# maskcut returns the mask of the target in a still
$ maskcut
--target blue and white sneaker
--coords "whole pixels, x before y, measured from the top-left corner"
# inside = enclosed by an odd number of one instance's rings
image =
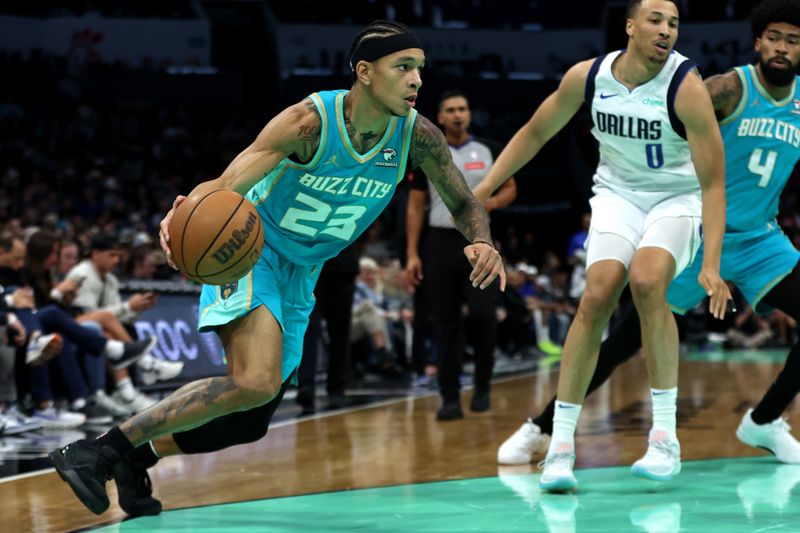
[[[40,429],[43,427],[43,423],[23,414],[16,405],[9,405],[0,415],[0,420],[5,421],[5,426],[0,433],[4,435],[12,435]]]
[[[631,468],[633,476],[656,481],[668,481],[681,472],[680,445],[677,439],[672,437],[664,430],[651,429],[649,437],[648,449],[645,456],[634,463]]]
[[[545,459],[539,463],[538,467],[543,470],[539,483],[540,489],[550,492],[565,492],[577,489],[577,481],[573,473],[575,457],[573,446],[568,443],[561,442],[557,444],[553,453],[548,453]]]
[[[45,430],[52,429],[70,429],[80,426],[86,422],[86,416],[83,414],[55,408],[53,405],[43,409],[35,409],[32,414],[32,417],[35,421],[40,422]]]

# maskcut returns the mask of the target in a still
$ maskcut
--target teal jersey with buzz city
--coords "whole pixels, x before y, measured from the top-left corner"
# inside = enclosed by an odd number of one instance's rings
[[[778,101],[769,96],[759,81],[753,66],[735,68],[744,89],[735,112],[719,123],[725,147],[727,214],[727,223],[721,255],[720,274],[722,278],[735,283],[750,305],[757,313],[767,313],[772,309],[763,299],[782,280],[797,267],[800,255],[775,221],[780,195],[800,157],[800,99],[796,78],[788,98]],[[706,294],[696,279],[701,272],[704,249],[702,244],[694,262],[669,285],[666,299],[674,311],[682,314],[702,301]]]
[[[304,165],[286,158],[247,193],[247,198],[256,205],[264,224],[266,242],[279,254],[297,265],[317,265],[336,255],[363,232],[387,206],[404,174],[416,112],[412,108],[407,116],[391,118],[382,139],[365,154],[360,154],[352,147],[345,125],[343,110],[345,91],[323,91],[309,96],[319,112],[321,123],[319,146],[312,160]]]
[[[796,79],[792,86],[792,90],[787,98],[777,101],[770,97],[760,82],[754,66],[736,67],[743,87],[743,95],[736,110],[719,124],[725,147],[727,208],[727,232],[745,232],[764,228],[775,223],[780,195],[800,156],[800,89]]]

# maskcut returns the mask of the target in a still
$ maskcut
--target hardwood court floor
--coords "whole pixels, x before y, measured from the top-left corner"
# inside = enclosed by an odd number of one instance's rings
[[[151,473],[156,493],[168,509],[292,495],[498,475],[495,452],[500,443],[513,432],[535,406],[543,406],[555,390],[558,375],[555,369],[495,384],[490,413],[476,415],[465,411],[465,420],[443,423],[435,420],[438,397],[413,398],[271,428],[266,440],[202,456],[165,458]],[[783,364],[774,362],[703,362],[682,361],[678,416],[683,460],[708,459],[761,455],[736,441],[734,432],[744,412],[760,398]],[[629,465],[642,455],[650,422],[648,391],[644,361],[639,356],[619,368],[609,383],[586,401],[578,431],[576,467]],[[53,472],[0,483],[0,531],[66,531],[116,521],[125,516],[117,507],[114,483],[108,484],[112,507],[99,518],[86,510]],[[790,420],[800,425],[800,417],[792,413]],[[470,391],[464,392],[463,404],[468,405]]]

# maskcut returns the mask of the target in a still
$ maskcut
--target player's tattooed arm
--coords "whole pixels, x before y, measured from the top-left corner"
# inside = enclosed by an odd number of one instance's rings
[[[310,98],[303,101],[306,113],[306,119],[299,123],[296,127],[296,143],[293,152],[299,161],[306,163],[312,159],[319,147],[321,128],[321,118],[318,110],[316,106]]]
[[[501,290],[505,290],[506,276],[501,257],[492,244],[488,217],[484,209],[467,186],[463,176],[454,163],[445,138],[441,131],[427,119],[418,115],[412,133],[411,157],[413,166],[422,168],[429,180],[436,188],[440,196],[453,217],[456,226],[472,244],[465,247],[464,251],[473,268],[470,274],[470,281],[474,287],[484,289],[499,277]]]
[[[740,79],[738,75],[735,71],[730,71],[725,73],[708,78],[705,82],[707,88],[710,94],[716,117],[718,121],[722,120],[731,115],[738,106],[743,95],[743,87]]]
[[[421,167],[430,181],[435,187],[454,219],[456,226],[470,242],[481,241],[492,243],[487,214],[483,207],[475,198],[466,183],[463,176],[454,163],[446,139],[440,130],[425,117],[417,115],[412,136],[411,161],[414,168]]]
[[[219,178],[210,184],[215,187],[233,189],[243,195],[279,165],[285,157],[292,156],[303,162],[307,162],[312,158],[319,146],[321,120],[318,111],[309,98],[287,108],[276,116],[264,127],[255,140],[232,161]]]
[[[306,99],[285,109],[271,120],[262,130],[253,142],[239,153],[218,178],[202,182],[195,187],[188,195],[201,194],[218,189],[226,189],[233,190],[243,195],[271,172],[288,156],[296,157],[300,162],[306,162],[312,159],[319,146],[321,119],[316,107],[310,99]],[[160,223],[160,243],[170,266],[176,269],[170,248],[169,225],[176,208],[185,200],[186,196],[180,195],[174,199],[172,208]]]

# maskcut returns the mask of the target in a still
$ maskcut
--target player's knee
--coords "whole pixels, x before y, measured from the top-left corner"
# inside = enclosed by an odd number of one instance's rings
[[[237,399],[238,409],[247,409],[257,407],[267,403],[277,396],[281,388],[281,384],[280,375],[276,376],[240,376],[235,378],[238,389]]]
[[[658,276],[651,273],[639,271],[631,274],[630,281],[630,286],[632,295],[637,305],[662,303],[665,298],[666,285]]]
[[[605,321],[611,314],[616,306],[616,302],[612,296],[605,291],[587,288],[582,297],[578,312],[585,320],[592,321],[600,320]]]

